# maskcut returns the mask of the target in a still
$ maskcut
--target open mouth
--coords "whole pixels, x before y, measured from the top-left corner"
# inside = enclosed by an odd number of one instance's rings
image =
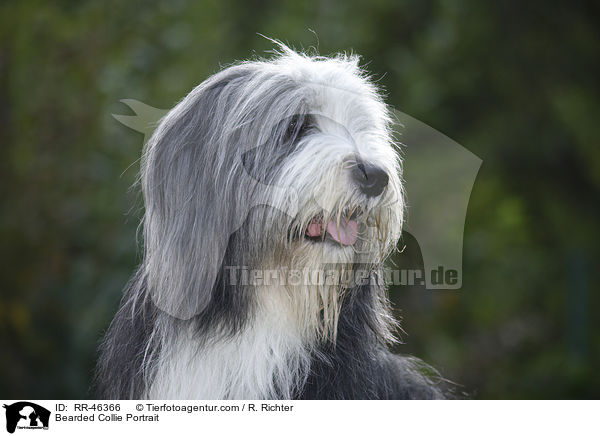
[[[306,228],[305,238],[317,242],[324,242],[329,240],[344,246],[350,246],[356,243],[358,236],[358,227],[357,216],[360,209],[356,209],[352,212],[345,210],[338,219],[331,218],[325,225],[322,215],[315,216]]]

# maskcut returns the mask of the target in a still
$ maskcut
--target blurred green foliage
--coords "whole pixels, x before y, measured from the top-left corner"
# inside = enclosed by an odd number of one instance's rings
[[[428,291],[414,286],[390,290],[406,332],[399,350],[425,359],[474,398],[599,398],[600,333],[597,261],[599,257],[600,129],[600,5],[596,2],[518,2],[357,0],[308,2],[260,0],[126,2],[22,0],[0,3],[0,269],[0,340],[0,396],[11,398],[82,398],[88,396],[97,343],[115,311],[123,287],[139,259],[135,240],[141,204],[137,195],[129,189],[135,179],[143,137],[117,123],[110,113],[129,113],[119,100],[130,97],[166,109],[222,65],[273,49],[257,32],[283,40],[298,48],[318,47],[320,54],[351,50],[362,55],[368,69],[386,90],[390,104],[448,135],[484,160],[471,197],[466,223],[463,288],[459,291]],[[418,245],[406,234],[406,248],[398,262],[407,266],[421,263]]]

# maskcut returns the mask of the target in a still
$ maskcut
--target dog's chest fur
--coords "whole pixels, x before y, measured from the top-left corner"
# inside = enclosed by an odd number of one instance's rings
[[[145,396],[151,398],[174,399],[257,399],[295,398],[307,377],[310,359],[310,348],[302,337],[301,333],[290,319],[280,314],[269,316],[257,316],[240,332],[233,336],[223,337],[213,340],[203,338],[201,344],[197,339],[193,328],[176,333],[176,337],[164,344],[152,384]]]

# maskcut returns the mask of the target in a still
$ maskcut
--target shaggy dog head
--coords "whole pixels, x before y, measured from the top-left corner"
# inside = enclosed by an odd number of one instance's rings
[[[350,289],[339,280],[334,284],[305,282],[290,284],[279,275],[276,283],[226,283],[231,277],[227,268],[243,267],[264,272],[305,271],[325,273],[325,266],[341,276],[359,264],[377,269],[396,244],[401,232],[403,204],[399,159],[391,139],[389,114],[377,90],[358,66],[358,57],[342,55],[334,58],[310,57],[283,47],[275,59],[244,62],[221,71],[198,86],[164,117],[145,149],[141,177],[146,209],[144,224],[146,281],[156,307],[181,320],[203,315],[213,304],[248,305],[257,310],[287,312],[307,337],[334,338],[341,301]]]

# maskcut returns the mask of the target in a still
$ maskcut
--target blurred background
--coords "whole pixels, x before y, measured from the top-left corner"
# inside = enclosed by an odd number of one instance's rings
[[[274,46],[256,32],[280,39],[298,49],[316,47],[322,55],[353,50],[385,89],[388,103],[451,137],[483,160],[471,197],[465,226],[463,284],[460,291],[428,291],[418,287],[395,287],[390,291],[405,331],[399,352],[414,354],[431,364],[472,398],[600,398],[600,329],[599,304],[600,132],[600,4],[596,2],[522,2],[351,0],[336,2],[176,0],[149,2],[22,0],[0,4],[0,288],[0,398],[88,398],[96,345],[117,307],[123,286],[139,260],[135,234],[142,207],[136,192],[129,189],[135,180],[143,136],[114,121],[111,114],[130,114],[119,99],[137,99],[159,108],[168,108],[221,66],[271,50]],[[415,240],[406,234],[403,262],[422,263]]]

